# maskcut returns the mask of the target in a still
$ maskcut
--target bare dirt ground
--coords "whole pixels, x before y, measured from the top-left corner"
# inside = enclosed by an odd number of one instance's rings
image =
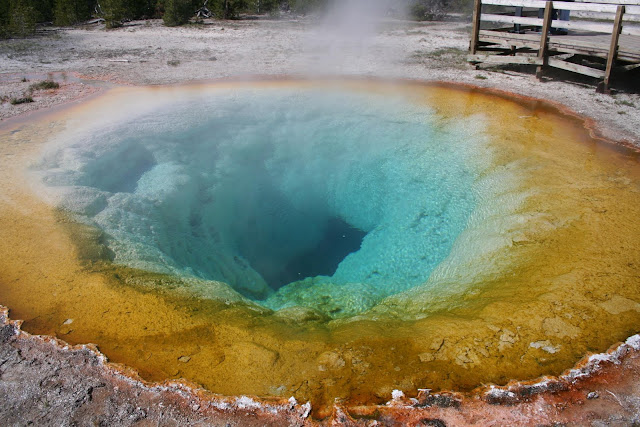
[[[426,23],[386,21],[380,30],[363,37],[339,37],[323,28],[317,29],[311,19],[294,18],[277,20],[209,21],[202,25],[166,29],[159,21],[133,22],[120,29],[107,31],[100,25],[69,29],[47,28],[31,39],[0,41],[0,121],[77,100],[114,85],[149,85],[256,76],[359,76],[452,81],[517,93],[559,103],[595,121],[598,132],[607,137],[640,146],[640,94],[622,90],[610,95],[596,94],[594,81],[556,78],[540,82],[529,72],[476,70],[465,63],[470,27],[466,22]],[[413,400],[398,395],[386,406],[344,409],[337,405],[330,420],[311,421],[308,407],[293,401],[257,402],[249,398],[221,398],[177,384],[149,385],[106,363],[104,358],[89,347],[70,348],[63,343],[22,333],[3,311],[0,315],[0,416],[3,425],[312,425],[318,422],[336,425],[563,425],[640,425],[640,340],[631,340],[611,355],[595,357],[591,362],[559,378],[532,385],[515,384],[501,389],[486,388],[468,396],[423,393]],[[51,78],[61,84],[59,89],[29,90],[32,83]],[[14,105],[9,100],[31,95],[34,102]]]

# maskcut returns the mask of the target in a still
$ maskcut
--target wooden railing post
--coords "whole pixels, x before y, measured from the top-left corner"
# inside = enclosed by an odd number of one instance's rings
[[[548,44],[549,32],[551,28],[552,15],[553,9],[553,5],[552,1],[547,1],[546,4],[544,14],[543,25],[541,31],[540,48],[539,46],[538,58],[542,60],[542,65],[539,65],[536,72],[536,76],[538,79],[542,78],[544,68],[548,63]]]
[[[475,0],[474,4],[473,17],[473,24],[471,40],[470,45],[470,52],[473,56],[477,52],[479,36],[481,15],[482,1],[480,0]]]
[[[522,17],[524,15],[522,15],[524,7],[520,6],[519,6],[515,8],[515,12],[514,16],[518,17]],[[514,24],[514,32],[517,33],[522,33],[521,28],[521,24]]]
[[[613,65],[617,56],[618,47],[620,34],[622,29],[622,18],[626,9],[623,5],[619,5],[617,8],[612,35],[610,47],[608,54],[604,80],[598,87],[598,92],[609,93],[610,78],[612,73]]]

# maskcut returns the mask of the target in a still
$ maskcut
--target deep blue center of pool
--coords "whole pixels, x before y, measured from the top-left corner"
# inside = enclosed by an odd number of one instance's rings
[[[442,121],[427,108],[397,97],[332,90],[226,89],[166,104],[94,133],[90,138],[65,143],[41,162],[46,184],[65,188],[61,204],[105,231],[117,263],[153,271],[225,282],[241,293],[274,309],[296,305],[315,306],[315,301],[331,299],[331,315],[352,314],[367,309],[385,297],[424,283],[434,268],[448,255],[457,236],[464,228],[475,205],[472,187],[477,174],[468,163],[469,132],[458,124]]]

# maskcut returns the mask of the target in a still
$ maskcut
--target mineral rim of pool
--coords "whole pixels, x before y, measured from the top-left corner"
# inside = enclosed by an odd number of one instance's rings
[[[110,360],[135,368],[145,380],[187,379],[217,394],[290,397],[313,403],[318,417],[338,398],[351,405],[386,402],[395,388],[413,396],[418,388],[470,390],[480,385],[561,373],[590,351],[598,352],[638,331],[640,320],[640,166],[637,152],[592,138],[581,120],[543,103],[506,97],[462,87],[378,81],[274,81],[166,87],[116,89],[83,104],[2,128],[0,135],[0,301],[29,333],[54,335],[70,343],[95,343]]]

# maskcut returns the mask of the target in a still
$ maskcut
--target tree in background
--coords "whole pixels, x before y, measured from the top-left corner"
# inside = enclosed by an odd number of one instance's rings
[[[473,8],[473,0],[410,0],[408,4],[410,16],[417,20],[442,20],[452,13],[460,13],[464,15],[470,15]]]
[[[67,26],[72,25],[90,18],[94,0],[55,0],[55,10],[53,14],[54,22],[56,25],[63,26]]]
[[[36,10],[33,6],[31,0],[9,0],[7,22],[7,35],[13,35],[23,37],[34,33],[36,26]]]
[[[94,12],[98,15],[104,17],[108,28],[121,26],[124,19],[142,19],[156,17],[162,17],[167,26],[181,25],[188,22],[194,15],[196,11],[203,7],[205,0],[0,0],[0,37],[7,37],[12,35],[21,36],[32,34],[35,30],[36,23],[53,21],[57,25],[67,26],[89,19]],[[296,13],[306,13],[348,0],[209,0],[206,5],[215,17],[226,19],[237,19],[241,13],[273,13],[282,10],[290,10]],[[400,6],[400,10],[408,10],[415,19],[425,20],[443,19],[448,12],[470,12],[473,0],[393,0],[391,4]],[[95,8],[99,1],[100,7]]]
[[[327,6],[329,0],[290,0],[286,3],[288,3],[291,10],[297,13],[307,13],[321,8]]]
[[[6,0],[0,0],[0,38],[8,37],[9,8],[9,2]]]
[[[184,24],[188,22],[195,12],[194,6],[192,0],[164,0],[164,8],[163,21],[166,26],[176,26]]]
[[[432,21],[441,19],[445,17],[448,10],[447,0],[416,0],[411,3],[410,12],[411,16],[418,20]]]
[[[129,11],[135,19],[147,19],[152,18],[156,16],[157,6],[158,1],[154,0],[129,0]]]
[[[129,9],[130,1],[126,0],[100,0],[100,4],[105,22],[106,28],[116,28],[122,26],[124,19],[129,18],[130,16]]]
[[[276,12],[280,9],[282,1],[276,0],[253,0],[249,2],[249,9],[254,12],[259,14]]]
[[[247,0],[217,0],[216,5],[212,10],[216,16],[222,19],[236,19],[241,11],[245,11],[249,5]]]
[[[51,22],[54,20],[55,0],[41,0],[37,1],[32,1],[32,5],[36,10],[36,19],[38,23],[45,22]]]

